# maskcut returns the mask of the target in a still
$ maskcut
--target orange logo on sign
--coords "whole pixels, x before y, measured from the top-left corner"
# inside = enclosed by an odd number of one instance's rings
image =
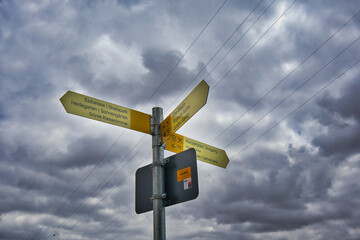
[[[191,178],[191,167],[188,167],[177,171],[177,180],[178,182],[188,178]]]

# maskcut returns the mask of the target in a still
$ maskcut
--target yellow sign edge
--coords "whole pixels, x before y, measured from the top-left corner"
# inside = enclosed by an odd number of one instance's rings
[[[109,102],[79,93],[69,90],[59,99],[67,113],[79,116],[109,124],[130,129],[137,131],[144,132],[144,133],[151,134],[150,125],[150,115],[145,113],[134,110],[120,105]],[[120,107],[128,110],[130,113],[129,127],[121,126],[120,126],[116,124],[85,116],[69,111],[69,110],[66,105],[68,104],[65,101],[66,96],[70,96],[68,95],[73,94],[80,96],[102,102],[103,103],[112,105]]]
[[[175,108],[165,119],[161,124],[162,134],[162,143],[163,143],[173,134],[182,126],[193,116],[205,105],[206,105],[210,87],[209,86],[204,79],[184,98],[184,99],[179,105],[175,107]],[[196,110],[190,118],[185,121],[176,129],[173,128],[175,127],[172,122],[173,121],[174,113],[179,106],[180,106],[188,100],[192,94],[193,94],[197,91],[203,90],[202,88],[206,89],[205,100],[204,102],[199,109]],[[171,131],[170,134],[167,134],[163,133],[163,129],[168,129],[166,128],[170,128]],[[170,122],[169,126],[164,127],[165,121],[165,120],[171,121]]]
[[[226,168],[229,163],[229,159],[227,155],[225,150],[218,148],[215,147],[190,138],[184,136],[176,133],[174,133],[169,139],[173,137],[176,139],[180,140],[179,143],[181,144],[171,144],[172,142],[168,140],[167,141],[165,144],[165,149],[172,152],[177,153],[179,153],[188,149],[190,148],[185,148],[185,141],[188,140],[200,143],[205,146],[209,146],[210,147],[218,150],[222,152],[223,152],[224,156],[225,157],[227,161],[219,162],[217,162],[222,164],[217,164],[213,163],[215,162],[202,160],[197,157],[198,160],[210,164],[214,165],[219,167]],[[198,152],[196,147],[192,146],[192,148],[194,148],[198,156],[199,152]]]

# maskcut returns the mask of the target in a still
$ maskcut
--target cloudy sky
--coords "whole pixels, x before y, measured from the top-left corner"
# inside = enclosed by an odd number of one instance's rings
[[[87,95],[150,114],[154,106],[163,107],[165,118],[203,78],[211,86],[207,104],[180,129],[178,133],[225,150],[231,161],[225,169],[198,161],[199,186],[200,192],[198,199],[166,208],[167,239],[242,239],[246,240],[269,239],[360,239],[360,94],[360,13],[360,1],[257,0],[199,1],[51,0],[21,1],[0,0],[0,240],[41,240],[152,239],[152,213],[135,214],[135,170],[152,162],[151,136],[67,113],[58,99],[68,90]]]

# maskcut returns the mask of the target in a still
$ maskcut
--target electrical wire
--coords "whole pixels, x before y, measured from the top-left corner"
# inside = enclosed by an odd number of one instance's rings
[[[228,42],[243,25],[251,15],[264,0],[260,0],[252,10],[246,17],[236,28],[230,35],[222,45],[208,61],[202,68],[198,73],[189,83],[185,88],[178,96],[168,109],[171,109],[172,107],[184,93],[198,77],[209,64],[218,54],[225,46]],[[276,0],[273,0],[269,6],[265,9],[257,19],[255,22],[264,14],[273,3]],[[248,31],[245,32],[235,44],[235,45],[233,45],[231,49],[235,48],[233,47],[238,44],[243,37]],[[254,25],[253,23],[252,25],[249,29]]]
[[[247,51],[228,71],[210,90],[211,93],[223,79],[224,80],[226,77],[242,59],[244,59],[247,55],[258,43],[275,25],[286,13],[291,7],[295,4],[296,0],[294,0],[288,7],[276,20],[260,37]],[[251,29],[257,22],[260,18],[271,6],[274,2],[276,0],[273,0],[266,8],[257,18],[252,24],[245,32],[220,60],[212,69],[206,76],[204,79],[207,79],[210,75],[217,67],[228,55],[241,40]],[[179,98],[190,86],[194,81],[197,78],[194,78],[177,98],[174,102],[176,102]],[[222,46],[218,52],[224,47]],[[215,56],[215,55],[210,59],[212,60]],[[202,69],[198,74],[197,76],[201,73]],[[255,9],[255,7],[252,11],[252,13]],[[250,16],[249,14],[247,18]]]
[[[269,31],[269,30],[273,28],[273,27],[287,12],[291,7],[295,4],[296,0],[294,0],[291,4],[276,20],[261,36],[245,53],[223,76],[212,88],[210,91],[210,92],[214,90],[218,85],[218,84],[222,82],[233,69],[241,62],[248,54]],[[213,70],[209,72],[211,73]]]
[[[295,4],[296,0],[294,0],[288,7],[273,23],[260,37],[247,51],[230,69],[215,86],[210,89],[210,92],[214,90],[217,86],[219,82],[223,80],[234,68],[239,62],[247,56],[247,55],[258,43],[275,25],[286,13],[291,7]],[[245,32],[221,59],[212,69],[207,75],[205,78],[206,79],[226,57],[234,48],[241,40],[251,29],[257,22],[260,18],[270,7],[274,2],[274,0],[273,0],[257,18]],[[173,103],[171,106],[176,102],[179,98],[191,84],[195,79],[196,78],[194,78],[177,98]],[[246,20],[250,15],[261,2],[259,2],[252,11],[247,17]],[[238,28],[243,24],[244,23],[241,23]],[[197,76],[201,73],[202,70],[201,70]]]
[[[229,146],[243,135],[263,119],[292,95],[307,83],[310,81],[318,74],[323,70],[337,58],[347,50],[358,41],[360,40],[360,37],[358,37],[346,47],[341,51],[333,58],[322,67],[309,78],[300,85],[292,92],[286,97],[283,99],[276,105],[260,118],[254,123],[250,126],[237,137],[227,145],[223,148],[227,149]],[[301,107],[313,98],[315,96],[312,96],[312,97],[289,114],[283,119],[272,127],[266,131],[239,152],[230,158],[233,158],[249,147],[251,145],[257,141],[268,132],[279,124],[284,120],[290,115]],[[359,60],[332,81],[319,91],[319,92],[323,91],[323,89],[327,87],[337,79],[339,78],[349,70],[357,64],[358,64],[360,60]],[[205,180],[215,172],[217,171],[216,168],[215,170],[208,174],[203,180]],[[360,11],[355,15],[356,16]],[[314,94],[317,95],[318,93]]]
[[[359,37],[356,39],[339,53],[322,67],[314,74],[300,85],[287,96],[278,103],[261,117],[251,125],[245,130],[237,137],[224,147],[227,148],[231,145],[242,136],[252,128],[263,119],[279,106],[296,92],[300,89],[306,84],[310,81],[319,73],[323,70],[337,58],[353,45],[360,39],[360,37]]]
[[[320,89],[313,95],[300,105],[288,114],[278,122],[267,130],[254,139],[254,140],[247,145],[241,150],[239,152],[232,156],[232,158],[234,158],[245,150],[252,145],[269,132],[276,127],[291,115],[297,111],[307,103],[323,91],[337,80],[347,72],[355,66],[360,63],[360,59],[353,64],[343,72],[334,79],[328,83]]]
[[[102,191],[108,184],[112,182],[117,175],[127,166],[130,161],[126,161],[118,171],[114,174],[113,173],[124,161],[137,146],[145,137],[147,135],[144,135],[130,151],[123,157],[123,161],[119,161],[119,163],[114,167],[113,167],[111,171],[104,180],[101,181],[93,191],[86,196],[86,200],[79,205],[73,212],[72,214],[60,223],[58,227],[56,227],[57,229],[61,228],[77,213],[86,205],[92,195],[96,195]],[[139,148],[135,155],[135,157],[138,152],[143,148]],[[110,177],[112,178],[108,181],[107,181]],[[146,143],[142,145],[144,146]],[[75,226],[74,224],[73,227]]]
[[[321,48],[331,39],[336,35],[349,23],[360,13],[360,9],[339,28],[326,40],[321,44],[306,58],[296,67],[287,75],[282,79],[274,86],[264,95],[254,104],[237,119],[233,122],[224,130],[218,135],[214,138],[212,142],[213,142],[217,139],[240,119],[252,109],[261,101],[271,92],[286,79],[302,65],[309,59]],[[216,171],[215,169],[214,171],[209,174],[205,177],[204,176],[204,180],[206,179]],[[229,146],[230,144],[226,145]]]
[[[237,122],[243,117],[257,105],[267,96],[291,75],[296,71],[309,59],[317,52],[330,40],[336,35],[350,22],[360,13],[360,11],[359,11],[354,15],[338,29],[328,38],[322,43],[308,56],[299,64],[277,83],[259,99],[249,108],[239,117],[221,132],[213,141],[217,139],[221,136]]]
[[[112,231],[107,232],[107,236],[108,235],[112,233],[118,229],[122,226],[128,223],[131,219],[132,218],[128,218],[127,220],[123,222],[119,225],[111,230]],[[104,229],[102,229],[96,233],[95,233],[93,237],[95,237],[100,233],[105,231],[105,230],[109,225]],[[123,234],[129,230],[129,227],[124,230],[126,231],[122,231],[122,235]],[[113,221],[110,225],[114,222],[115,221]]]
[[[305,101],[296,108],[289,113],[279,121],[271,127],[265,131],[248,144],[242,149],[238,152],[229,158],[233,159],[238,155],[244,151],[255,143],[259,140],[265,135],[273,129],[275,128],[286,119],[301,108],[302,107],[327,88],[346,73],[355,66],[360,63],[360,59],[357,61],[344,71],[331,81],[326,84],[321,88],[318,91]],[[202,179],[203,181],[207,181],[211,175],[213,175],[219,169],[215,169],[215,170],[208,174]]]
[[[117,187],[127,179],[128,175],[127,173],[117,184],[116,184],[112,187],[110,191],[109,191],[103,196],[101,200],[99,200],[96,204],[91,207],[91,210],[95,209],[98,205],[108,197]],[[70,231],[74,229],[78,224],[80,221],[80,219],[76,219],[74,224],[69,228],[65,231]],[[134,159],[138,152],[139,153],[142,148],[146,143],[140,148],[139,148],[132,158],[131,157],[127,163],[131,162],[129,161],[133,159]],[[118,173],[116,175],[120,173],[120,171],[118,171]],[[113,177],[112,181],[114,179]],[[111,181],[107,182],[110,183],[110,182]],[[84,217],[86,217],[85,215]]]
[[[160,84],[151,96],[150,96],[145,105],[147,105],[152,98],[165,82],[174,70],[182,60],[185,56],[202,34],[215,17],[219,12],[225,4],[228,1],[226,0],[222,3],[222,4],[217,10],[205,26],[195,39],[191,44],[189,47],[178,61],[173,67]]]
[[[58,208],[56,210],[54,214],[52,214],[52,217],[46,222],[45,227],[47,227],[54,218],[57,213],[67,204],[75,193],[79,190],[82,185],[89,177],[95,170],[104,160],[107,155],[115,145],[122,136],[123,135],[125,131],[123,131],[116,139],[114,143],[110,146],[97,163],[94,167],[86,176],[80,183],[72,192],[64,203]],[[38,237],[41,232],[41,228],[31,239],[35,239],[34,240]]]

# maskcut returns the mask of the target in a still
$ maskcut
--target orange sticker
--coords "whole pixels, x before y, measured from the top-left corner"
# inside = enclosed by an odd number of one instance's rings
[[[188,167],[177,171],[177,180],[178,182],[188,178],[191,178],[191,167]]]

